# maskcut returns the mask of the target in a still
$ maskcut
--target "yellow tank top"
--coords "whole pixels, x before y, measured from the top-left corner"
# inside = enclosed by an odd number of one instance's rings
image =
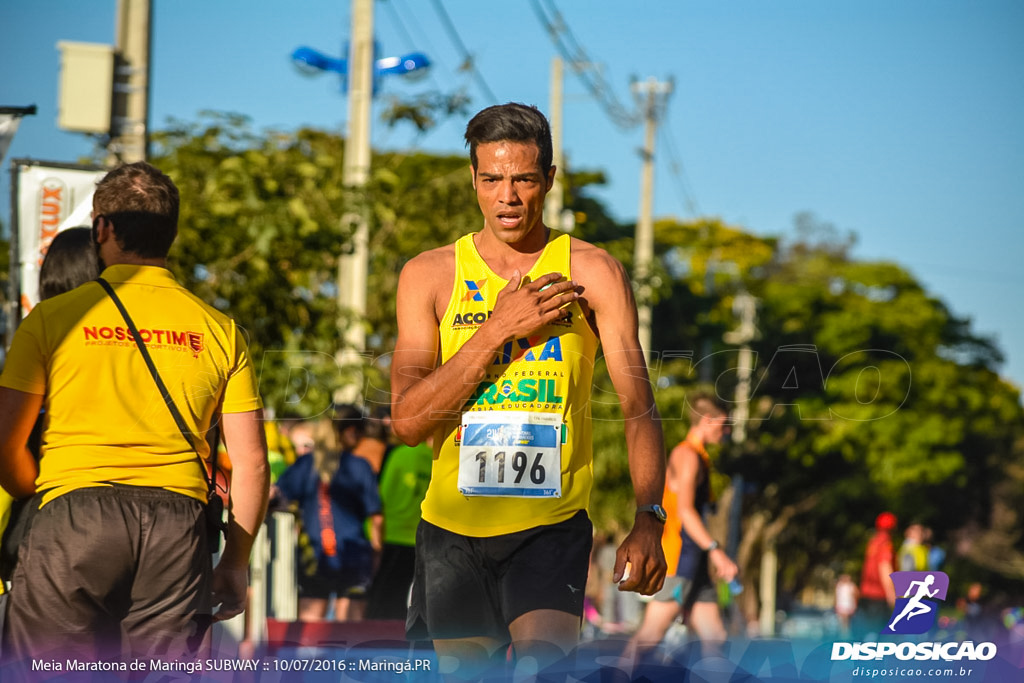
[[[422,506],[422,517],[428,522],[462,535],[482,537],[499,535],[563,521],[587,507],[593,479],[590,404],[593,369],[598,342],[577,301],[569,305],[570,317],[547,325],[526,339],[509,339],[496,356],[485,377],[463,408],[462,418],[443,425],[435,435],[435,453],[430,484]],[[480,483],[484,480],[485,466],[489,482],[503,481],[506,487],[521,479],[525,487],[534,475],[548,476],[544,484],[561,490],[552,495],[550,489],[530,489],[528,495],[466,495],[460,481],[460,450],[464,440],[469,443],[473,420],[495,423],[517,423],[527,419],[545,420],[553,424],[560,465],[560,480],[538,469],[532,450],[526,459],[512,446],[506,459],[480,462]],[[471,234],[455,242],[455,287],[440,325],[442,363],[448,360],[468,341],[493,310],[498,294],[509,282],[492,272],[477,251]],[[569,235],[551,231],[547,244],[528,275],[532,280],[551,272],[559,272],[571,279]],[[471,465],[472,477],[476,477],[476,464]],[[539,413],[541,417],[514,418]]]

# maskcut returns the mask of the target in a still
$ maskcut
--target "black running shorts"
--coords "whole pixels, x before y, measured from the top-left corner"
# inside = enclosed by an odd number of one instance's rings
[[[407,636],[412,640],[461,638],[479,636],[491,637],[507,642],[509,638],[508,624],[527,612],[545,609],[561,611],[582,617],[593,535],[593,527],[585,511],[581,510],[564,522],[493,537],[469,537],[450,532],[425,521],[419,523],[416,540],[416,570],[407,622]]]
[[[694,577],[689,578],[681,577],[681,584],[675,597],[681,603],[684,609],[690,609],[695,602],[716,603],[718,599],[716,584],[710,577],[709,566],[709,556],[708,552],[702,552]]]

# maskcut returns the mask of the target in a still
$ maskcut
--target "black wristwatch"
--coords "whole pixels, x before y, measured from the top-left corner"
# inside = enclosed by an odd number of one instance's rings
[[[709,545],[705,548],[705,552],[709,553],[714,550],[719,548],[719,543],[713,539]]]
[[[659,504],[649,504],[645,505],[637,506],[636,513],[638,514],[644,512],[649,512],[653,514],[660,523],[665,523],[667,519],[667,514],[664,508]]]

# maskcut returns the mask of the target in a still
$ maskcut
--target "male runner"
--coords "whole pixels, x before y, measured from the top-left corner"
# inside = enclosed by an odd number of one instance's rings
[[[644,654],[660,642],[676,618],[682,614],[698,639],[713,646],[725,640],[726,633],[718,606],[715,579],[730,581],[737,575],[737,567],[706,528],[704,516],[713,499],[710,483],[711,467],[706,445],[721,443],[727,429],[728,411],[710,395],[698,394],[689,398],[690,427],[685,439],[672,450],[669,459],[664,505],[675,504],[681,543],[675,545],[679,552],[675,575],[666,580],[664,587],[647,606],[642,624],[624,649],[623,659],[637,664]]]
[[[493,661],[503,660],[510,642],[517,657],[532,656],[543,666],[570,650],[578,641],[593,530],[586,513],[593,477],[589,401],[594,360],[599,338],[625,418],[625,435],[638,508],[635,525],[618,550],[613,575],[620,588],[650,594],[660,589],[665,572],[660,501],[664,478],[664,449],[638,332],[637,315],[629,279],[622,265],[601,249],[547,228],[542,221],[544,198],[554,179],[550,133],[546,118],[534,107],[507,103],[482,110],[467,125],[473,184],[484,219],[483,229],[450,245],[424,252],[406,264],[399,281],[397,304],[399,334],[392,366],[393,431],[410,446],[434,436],[434,462],[417,537],[416,576],[407,627],[411,637],[432,637],[437,653],[459,658],[461,675],[473,676]]]

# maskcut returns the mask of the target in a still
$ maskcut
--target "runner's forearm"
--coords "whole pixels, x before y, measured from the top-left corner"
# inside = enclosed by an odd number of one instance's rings
[[[688,508],[679,510],[679,515],[683,530],[702,550],[707,548],[714,540],[706,528],[700,514],[693,507],[686,507]]]
[[[657,422],[658,416],[652,400],[646,413],[630,417],[626,415],[625,432],[630,472],[637,504],[661,503],[665,485],[665,452],[662,432]]]
[[[497,326],[485,323],[462,348],[445,363],[407,386],[392,406],[392,430],[404,442],[411,445],[423,442],[444,420],[457,416],[485,376],[487,367],[492,363],[505,338]]]

